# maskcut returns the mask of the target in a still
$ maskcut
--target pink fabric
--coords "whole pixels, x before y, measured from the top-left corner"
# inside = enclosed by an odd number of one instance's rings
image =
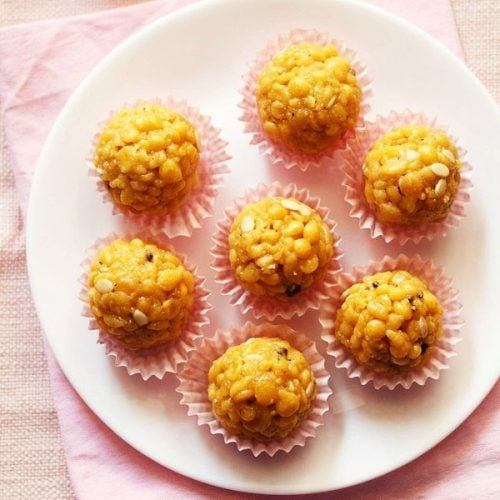
[[[153,20],[187,4],[193,0],[169,0],[151,2],[117,10],[80,17],[11,27],[0,31],[0,95],[7,143],[11,156],[21,208],[25,214],[32,176],[41,147],[54,121],[66,100],[81,80],[106,53],[129,34]],[[150,461],[122,441],[99,421],[74,392],[49,352],[49,369],[51,374],[55,404],[57,409],[70,473],[75,491],[79,498],[171,498],[180,496],[194,498],[237,498],[234,493],[204,485],[179,475]],[[334,494],[322,495],[317,497],[340,498],[450,498],[491,497],[500,490],[498,470],[498,441],[500,434],[500,388],[498,384],[479,409],[458,430],[427,454],[410,464],[384,477]],[[441,41],[458,55],[462,54],[449,0],[421,0],[417,2],[403,2],[396,0],[372,0],[377,4],[410,20]]]

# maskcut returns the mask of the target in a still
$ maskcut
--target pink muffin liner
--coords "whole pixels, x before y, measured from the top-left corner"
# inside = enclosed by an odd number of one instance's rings
[[[339,247],[340,237],[334,233],[336,222],[329,217],[329,209],[321,206],[319,198],[312,197],[307,189],[299,189],[294,183],[283,187],[278,181],[270,185],[259,184],[255,189],[250,190],[242,197],[236,200],[233,205],[225,210],[225,218],[217,223],[217,231],[213,238],[215,245],[210,251],[214,258],[211,267],[216,273],[215,281],[222,285],[222,295],[229,295],[231,305],[240,306],[243,313],[251,311],[255,318],[264,318],[271,321],[278,317],[289,319],[295,315],[302,315],[309,309],[319,310],[321,301],[329,296],[329,289],[336,283],[336,276],[341,270],[340,258],[344,254]],[[284,301],[265,296],[257,296],[244,289],[237,280],[230,265],[228,236],[234,219],[247,204],[256,202],[269,196],[293,197],[314,209],[328,226],[333,237],[334,254],[327,268],[322,281],[303,290],[299,294]]]
[[[338,286],[331,290],[331,295],[322,307],[320,315],[320,322],[322,326],[321,338],[327,343],[327,353],[334,357],[336,367],[345,369],[349,378],[358,378],[363,386],[372,382],[375,389],[386,388],[391,390],[399,385],[408,390],[413,384],[424,385],[428,379],[438,379],[441,371],[449,368],[449,359],[456,356],[455,347],[460,341],[459,332],[463,322],[460,316],[462,306],[458,301],[458,291],[452,287],[452,280],[445,276],[443,268],[435,264],[430,260],[417,255],[410,258],[405,255],[401,254],[396,258],[387,256],[378,262],[371,262],[365,266],[355,266],[350,273],[343,273],[338,280]],[[430,290],[437,297],[443,308],[443,335],[434,345],[431,356],[426,364],[412,371],[392,376],[375,372],[366,367],[359,365],[352,354],[334,337],[334,329],[336,310],[341,304],[341,293],[352,285],[360,281],[366,276],[377,272],[391,270],[405,270],[426,281]]]
[[[333,393],[328,383],[330,376],[326,369],[324,360],[317,350],[314,342],[305,335],[296,331],[285,325],[273,325],[269,324],[255,325],[248,322],[241,326],[235,326],[226,331],[217,330],[212,337],[204,339],[200,347],[193,353],[178,375],[179,383],[176,391],[182,395],[181,404],[187,406],[189,416],[196,416],[199,426],[207,425],[212,434],[222,434],[225,443],[234,443],[239,451],[248,450],[256,457],[263,453],[273,456],[279,451],[289,452],[294,446],[304,446],[307,439],[315,436],[317,428],[323,424],[323,416],[329,409],[328,397]],[[301,351],[308,362],[316,379],[317,387],[317,396],[310,414],[299,427],[294,430],[285,438],[267,443],[263,443],[237,437],[230,434],[219,424],[212,411],[212,406],[207,394],[208,388],[208,372],[212,363],[226,351],[229,347],[240,344],[252,337],[278,337],[287,341],[295,348]]]
[[[136,214],[120,206],[116,205],[93,163],[93,156],[98,139],[103,128],[106,124],[107,120],[100,123],[99,130],[92,140],[91,151],[88,159],[89,167],[89,176],[95,179],[97,185],[97,189],[102,195],[104,203],[111,203],[113,215],[121,217],[125,223],[146,228],[153,233],[163,233],[171,238],[179,236],[190,236],[194,229],[201,228],[203,220],[212,215],[214,202],[218,192],[223,184],[223,176],[230,171],[227,162],[231,157],[227,154],[225,149],[228,143],[220,139],[220,130],[213,126],[209,117],[202,115],[196,108],[190,107],[184,100],[164,99],[153,99],[146,102],[165,106],[181,114],[193,124],[196,129],[201,147],[200,160],[198,174],[198,182],[181,206],[173,214],[154,216],[143,214]],[[130,106],[135,106],[147,101],[139,101]],[[109,114],[108,121],[115,112]]]
[[[179,365],[185,362],[190,351],[194,350],[197,339],[203,336],[202,330],[209,322],[207,314],[211,307],[208,301],[209,292],[204,286],[206,280],[198,275],[196,267],[189,265],[185,256],[175,251],[164,236],[143,231],[138,233],[128,233],[124,235],[111,234],[106,237],[97,240],[87,251],[87,258],[81,263],[83,273],[80,278],[82,285],[79,297],[83,303],[82,316],[89,318],[88,327],[91,331],[96,330],[98,334],[97,342],[104,345],[106,354],[114,358],[115,366],[125,368],[129,375],[139,374],[145,381],[153,376],[161,380],[166,372],[176,373]],[[186,268],[192,272],[195,277],[195,283],[194,302],[187,323],[181,336],[162,345],[142,350],[132,350],[128,349],[99,327],[89,307],[88,298],[89,285],[87,279],[91,263],[94,259],[99,249],[112,243],[117,238],[128,240],[139,238],[167,250],[174,252]]]
[[[288,33],[281,35],[266,46],[259,52],[250,67],[250,71],[243,77],[245,83],[239,94],[243,94],[239,106],[243,112],[240,119],[244,124],[244,131],[252,135],[251,144],[257,145],[261,153],[270,159],[272,165],[280,165],[287,169],[294,167],[304,171],[311,167],[316,167],[320,165],[321,160],[333,158],[335,152],[344,146],[345,140],[353,134],[353,130],[347,131],[343,138],[331,147],[315,155],[306,155],[293,152],[284,146],[270,140],[263,130],[258,113],[255,96],[259,76],[266,63],[278,53],[290,45],[306,41],[321,45],[331,43],[336,47],[340,55],[349,60],[356,73],[357,80],[362,90],[362,96],[358,123],[362,123],[362,117],[366,115],[370,109],[368,101],[372,94],[370,87],[371,81],[367,74],[366,69],[358,60],[357,52],[345,47],[344,43],[331,37],[327,34],[314,30],[295,29]]]
[[[340,153],[341,167],[344,173],[345,199],[350,206],[350,216],[359,219],[360,228],[369,230],[372,238],[381,237],[387,242],[396,241],[402,245],[409,241],[417,244],[423,239],[431,240],[438,235],[444,236],[450,227],[457,227],[465,212],[464,206],[470,199],[470,194],[472,187],[471,176],[472,168],[464,159],[466,152],[458,143],[457,139],[449,134],[446,127],[438,125],[435,118],[429,118],[422,114],[417,114],[407,110],[402,113],[391,112],[387,117],[378,116],[374,122],[366,122],[361,126],[357,128],[355,134],[348,138],[345,147]],[[364,196],[364,179],[362,168],[367,152],[375,140],[385,133],[398,126],[407,124],[419,124],[442,131],[447,134],[457,147],[459,157],[462,163],[460,186],[448,215],[444,221],[424,224],[408,227],[380,222],[375,217]]]

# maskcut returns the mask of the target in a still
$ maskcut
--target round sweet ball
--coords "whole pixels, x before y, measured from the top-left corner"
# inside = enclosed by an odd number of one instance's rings
[[[333,145],[349,129],[355,126],[360,110],[361,90],[353,68],[348,60],[338,54],[337,48],[330,44],[320,46],[305,41],[288,47],[274,57],[264,68],[259,76],[256,97],[259,116],[265,133],[274,141],[283,145],[300,154],[313,154],[318,153]]]
[[[442,323],[443,310],[437,298],[428,288],[425,282],[406,271],[398,270],[377,273],[366,277],[343,292],[342,297],[342,304],[337,311],[335,322],[335,336],[352,354],[358,363],[380,373],[394,374],[413,369],[426,363],[430,356],[436,340],[440,338],[443,332]]]
[[[333,238],[327,225],[316,211],[294,198],[270,197],[244,207],[234,220],[228,238],[230,251],[229,256],[230,264],[239,283],[247,290],[257,295],[263,295],[282,300],[286,300],[321,280],[333,254]]]
[[[136,214],[157,215],[166,215],[176,210],[185,200],[197,182],[200,151],[195,128],[189,121],[179,114],[163,106],[152,104],[141,104],[134,107],[123,109],[113,115],[104,127],[97,141],[94,159],[95,166],[115,203],[120,207]]]
[[[212,404],[213,413],[221,425],[232,435],[263,442],[284,438],[299,425],[309,414],[316,396],[316,381],[308,363],[302,353],[291,346],[287,341],[277,338],[263,338],[250,338],[241,345],[231,347],[220,357],[213,362],[208,374],[208,397]]]
[[[88,281],[89,290],[88,295],[90,309],[100,328],[118,341],[127,348],[133,350],[148,348],[162,344],[180,336],[187,321],[194,301],[194,292],[195,280],[193,274],[185,268],[180,260],[175,254],[136,238],[129,241],[118,239],[100,250],[91,265]]]
[[[445,133],[419,125],[406,125],[395,128],[376,140],[369,150],[363,166],[364,182],[364,195],[376,218],[382,222],[405,225],[442,221],[447,215],[459,188],[461,164],[456,147]]]

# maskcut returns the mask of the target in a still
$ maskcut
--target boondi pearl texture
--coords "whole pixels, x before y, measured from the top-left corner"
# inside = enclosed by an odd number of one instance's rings
[[[163,106],[149,103],[143,103],[131,108],[125,108],[114,114],[104,127],[97,141],[94,159],[95,166],[115,203],[121,208],[137,214],[156,215],[165,215],[173,212],[183,203],[197,182],[200,151],[196,131],[193,125],[181,115]]]
[[[240,345],[231,347],[211,365],[208,375],[208,395],[215,416],[222,426],[230,433],[241,437],[263,442],[283,438],[300,425],[310,412],[316,395],[316,381],[307,361],[301,352],[291,346],[288,341],[277,338],[262,337],[250,339]]]
[[[294,198],[285,198],[277,196],[266,198],[257,202],[246,205],[233,221],[228,238],[229,246],[229,259],[231,267],[239,283],[247,290],[257,295],[264,295],[281,300],[287,300],[322,279],[329,262],[333,255],[333,238],[327,225],[315,210]]]
[[[363,165],[364,185],[364,195],[376,218],[382,222],[404,225],[412,225],[421,223],[442,221],[447,215],[459,188],[461,164],[456,147],[444,132],[419,125],[404,125],[393,129],[375,141],[367,154]]]
[[[173,253],[136,238],[128,242],[118,238],[108,246],[100,249],[91,266],[87,281],[89,286],[88,297],[90,309],[100,328],[129,349],[134,350],[147,348],[159,345],[180,336],[187,321],[194,301],[194,292],[195,280],[193,274],[186,269],[178,257]]]
[[[264,68],[259,76],[256,94],[258,113],[265,133],[273,140],[300,154],[317,154],[333,145],[356,123],[360,110],[361,90],[354,71],[349,61],[338,54],[337,50],[332,44],[318,45],[306,41],[289,47],[276,55]]]
[[[442,320],[443,310],[438,300],[424,281],[406,271],[398,270],[377,273],[367,276],[344,291],[341,297],[342,302],[336,313],[334,335],[353,355],[358,363],[380,373],[395,374],[410,370],[425,364],[429,358],[435,343],[443,334]]]

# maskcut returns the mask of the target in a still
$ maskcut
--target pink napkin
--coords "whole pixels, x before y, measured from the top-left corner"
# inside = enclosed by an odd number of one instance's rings
[[[189,0],[152,1],[135,6],[87,16],[11,27],[0,31],[0,94],[6,139],[10,154],[23,216],[26,210],[31,178],[43,143],[62,106],[81,80],[106,53],[125,37],[151,21],[193,1]],[[101,423],[74,392],[49,351],[49,369],[69,470],[76,495],[80,498],[170,498],[182,496],[191,498],[236,497],[233,493],[193,481],[156,464],[132,449]],[[498,469],[498,440],[500,436],[500,418],[496,411],[500,405],[500,387],[497,386],[477,411],[453,434],[427,454],[408,465],[382,478],[333,494],[317,495],[332,498],[417,498],[489,498],[500,491]],[[403,2],[396,0],[372,0],[377,4],[412,21],[445,44],[458,55],[462,54],[449,0],[421,0],[417,2]]]

